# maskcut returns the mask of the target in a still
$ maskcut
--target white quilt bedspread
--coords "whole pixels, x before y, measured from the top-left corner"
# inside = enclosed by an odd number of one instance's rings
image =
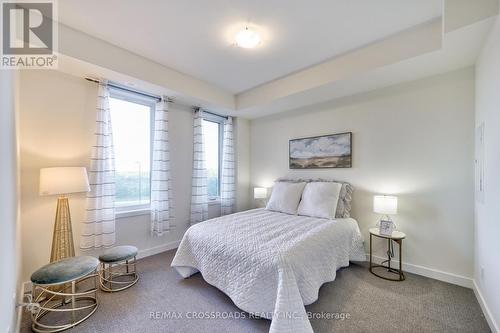
[[[260,209],[256,209],[209,220],[189,227],[183,238],[171,265],[185,278],[200,271],[205,281],[221,290],[230,297],[237,307],[252,314],[272,320],[270,332],[313,332],[304,306],[316,302],[321,284],[334,280],[338,269],[349,265],[349,261],[365,261],[362,237],[356,221],[350,218],[330,220],[284,214]]]

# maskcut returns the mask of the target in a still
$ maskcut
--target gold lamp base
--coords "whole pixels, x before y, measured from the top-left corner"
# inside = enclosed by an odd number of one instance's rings
[[[64,258],[75,256],[75,252],[72,231],[71,220],[68,197],[58,197],[56,214],[54,227],[50,262],[54,262]]]

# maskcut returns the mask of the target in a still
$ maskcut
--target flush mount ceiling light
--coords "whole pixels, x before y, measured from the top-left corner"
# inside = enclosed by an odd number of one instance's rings
[[[241,30],[236,36],[236,45],[242,48],[254,48],[260,44],[261,40],[261,39],[260,35],[256,32],[252,30],[247,27],[244,28],[246,29]]]

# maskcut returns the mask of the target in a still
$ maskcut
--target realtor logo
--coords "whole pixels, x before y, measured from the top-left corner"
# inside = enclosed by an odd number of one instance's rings
[[[2,1],[1,6],[2,30],[1,34],[2,40],[2,47],[1,68],[47,68],[52,69],[57,66],[57,57],[55,53],[57,41],[57,23],[55,15],[55,6],[53,1],[39,1],[35,0],[30,2],[8,1]]]

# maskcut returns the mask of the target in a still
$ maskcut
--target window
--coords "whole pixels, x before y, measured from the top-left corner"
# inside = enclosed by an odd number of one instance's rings
[[[138,96],[132,93],[117,92],[113,90],[111,94],[110,102],[115,160],[116,204],[119,210],[133,210],[149,207],[150,199],[151,139],[151,127],[153,107],[153,102],[149,100],[145,100]]]
[[[207,182],[209,199],[216,200],[220,195],[220,182],[221,176],[222,154],[222,148],[223,124],[224,118],[209,114],[205,114],[203,122],[204,132],[204,138],[206,158],[206,164],[208,177]]]

